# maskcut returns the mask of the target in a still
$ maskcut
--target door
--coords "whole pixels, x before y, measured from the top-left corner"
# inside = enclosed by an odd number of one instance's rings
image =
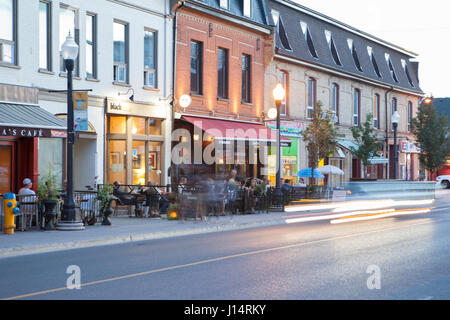
[[[13,192],[15,183],[14,179],[15,175],[14,159],[15,145],[13,142],[0,142],[0,194],[4,194],[9,192]]]

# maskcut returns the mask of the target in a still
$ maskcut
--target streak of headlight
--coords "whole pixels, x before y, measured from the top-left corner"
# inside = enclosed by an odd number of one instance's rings
[[[394,209],[388,209],[390,210],[383,209],[385,210],[375,211],[364,211],[347,213],[343,214],[340,214],[321,216],[308,217],[288,219],[284,221],[288,224],[307,222],[318,221],[335,219],[358,215],[370,214],[374,214],[390,212],[394,212],[396,210]]]
[[[416,209],[408,210],[400,210],[392,212],[387,212],[366,216],[355,217],[355,215],[352,215],[347,217],[343,217],[337,220],[331,220],[330,223],[333,224],[339,224],[352,222],[359,221],[371,220],[397,216],[406,215],[410,215],[430,213],[432,209],[433,208],[425,208],[427,209],[423,209],[415,210]]]
[[[434,201],[433,199],[423,200],[406,200],[400,201],[396,200],[387,200],[382,200],[361,202],[357,202],[351,203],[352,202],[345,203],[338,207],[332,211],[337,213],[342,212],[361,210],[379,209],[391,207],[407,206],[411,206],[428,205],[433,203]]]

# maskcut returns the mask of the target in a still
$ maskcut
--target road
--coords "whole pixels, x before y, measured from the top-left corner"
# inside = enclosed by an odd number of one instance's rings
[[[435,202],[430,213],[333,224],[326,220],[289,224],[278,226],[191,236],[81,249],[0,259],[0,298],[33,299],[198,299],[264,300],[283,299],[290,300],[313,299],[450,299],[450,192]],[[68,266],[79,266],[81,283],[81,289],[67,290]]]

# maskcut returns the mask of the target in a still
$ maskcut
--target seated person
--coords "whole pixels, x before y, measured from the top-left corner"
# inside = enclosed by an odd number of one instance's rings
[[[151,201],[152,196],[153,196],[157,199],[159,206],[159,214],[151,214],[150,217],[160,216],[161,214],[165,213],[170,203],[164,196],[163,198],[163,192],[157,188],[153,182],[148,182],[147,186],[148,186],[144,193],[146,195],[147,199],[147,205],[149,205]]]
[[[123,205],[134,205],[135,207],[135,215],[138,216],[141,214],[141,207],[138,202],[137,196],[132,194],[133,190],[129,192],[127,192],[120,190],[120,186],[118,182],[116,180],[113,184],[113,195],[118,198],[119,202]]]
[[[290,184],[290,180],[286,179],[284,182],[284,183],[281,187],[281,189],[283,193],[284,194],[285,194],[289,193],[292,188]]]
[[[186,190],[187,182],[187,178],[185,177],[181,177],[179,182],[178,189],[178,193],[180,194],[184,194],[182,193]]]

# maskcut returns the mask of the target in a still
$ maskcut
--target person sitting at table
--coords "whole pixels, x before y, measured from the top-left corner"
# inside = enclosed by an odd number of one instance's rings
[[[179,182],[178,189],[178,194],[183,194],[183,193],[186,189],[187,182],[187,178],[185,177],[181,177]]]
[[[119,202],[123,205],[128,205],[135,206],[135,210],[136,216],[138,216],[138,212],[141,212],[137,199],[137,196],[132,194],[133,190],[129,192],[127,192],[120,190],[120,185],[116,180],[113,184],[113,195],[118,198]]]
[[[150,197],[155,196],[156,196],[159,206],[159,213],[152,213],[151,212],[150,217],[160,217],[161,214],[164,214],[169,206],[170,202],[163,196],[163,192],[158,188],[156,187],[155,183],[151,182],[149,182],[148,181],[147,188],[144,192],[144,193],[150,201]]]

